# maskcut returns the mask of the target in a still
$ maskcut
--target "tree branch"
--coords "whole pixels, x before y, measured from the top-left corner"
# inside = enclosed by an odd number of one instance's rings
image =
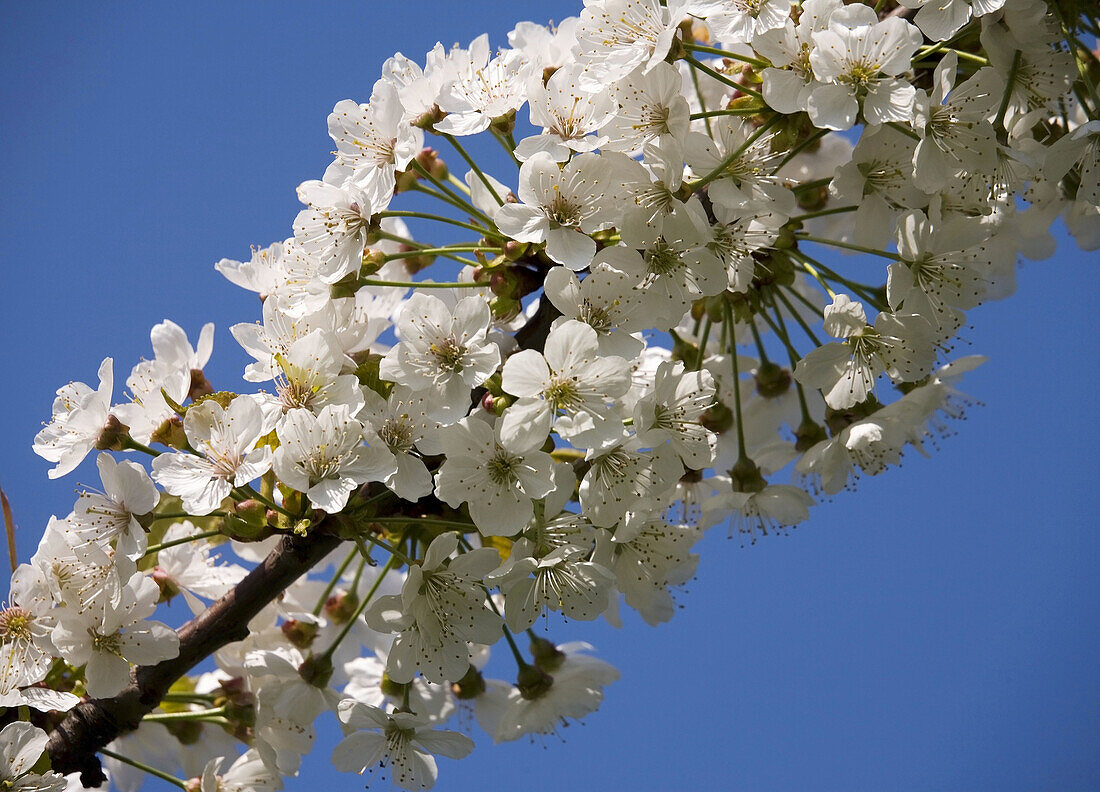
[[[80,772],[84,787],[97,786],[105,780],[96,752],[118,736],[137,728],[143,716],[156,708],[173,683],[201,661],[225,645],[245,638],[248,634],[248,623],[286,588],[338,546],[341,540],[333,535],[315,530],[307,536],[287,535],[259,566],[255,568],[232,590],[179,629],[180,651],[176,657],[154,665],[136,668],[127,687],[115,697],[108,699],[92,699],[77,705],[51,734],[47,747],[53,770],[64,774]]]
[[[158,705],[173,683],[204,659],[227,644],[244,639],[248,634],[248,622],[291,584],[336,548],[342,540],[326,528],[327,518],[306,536],[286,535],[266,559],[249,573],[236,587],[178,630],[181,648],[177,656],[152,666],[137,667],[131,674],[131,682],[121,693],[110,699],[91,699],[76,705],[50,735],[47,748],[54,771],[65,774],[79,772],[84,787],[95,787],[107,780],[96,753],[117,737],[138,728],[143,717]],[[561,315],[543,294],[536,313],[515,335],[520,348],[541,350],[554,319]]]

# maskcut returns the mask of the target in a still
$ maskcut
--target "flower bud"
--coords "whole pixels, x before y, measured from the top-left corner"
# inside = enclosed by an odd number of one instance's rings
[[[194,745],[201,739],[202,733],[202,724],[198,722],[185,720],[183,721],[167,721],[164,724],[170,734],[176,738],[183,745]]]
[[[501,322],[506,322],[510,321],[518,316],[522,309],[520,301],[511,297],[501,296],[495,296],[490,300],[489,305],[493,318]]]
[[[791,381],[790,371],[772,362],[768,361],[761,364],[755,374],[756,390],[759,395],[767,399],[776,398],[788,391]]]
[[[559,650],[554,643],[541,637],[536,636],[531,639],[529,648],[536,663],[541,669],[548,672],[558,670],[565,658],[565,654]]]
[[[726,301],[724,295],[720,294],[705,299],[705,314],[712,322],[717,323],[723,321]]]
[[[703,427],[717,434],[722,434],[733,428],[734,424],[734,415],[731,409],[721,402],[716,402],[700,415],[699,422]]]
[[[516,685],[524,699],[531,700],[539,698],[549,691],[553,683],[553,677],[534,665],[525,665],[520,669],[517,679]]]
[[[382,693],[387,696],[393,698],[402,698],[406,688],[406,684],[394,682],[384,671],[379,686]]]
[[[811,419],[807,417],[800,424],[795,433],[796,440],[795,447],[798,452],[805,452],[820,442],[826,439],[827,435],[825,429]]]
[[[109,413],[95,445],[96,450],[112,450],[117,451],[122,450],[121,440],[128,435],[129,427],[121,423],[117,417]]]
[[[470,700],[475,698],[485,692],[486,686],[482,674],[471,664],[466,673],[461,679],[456,682],[452,683],[451,688],[453,695],[460,700]]]
[[[173,415],[160,424],[153,432],[150,437],[150,443],[159,443],[175,449],[183,449],[188,447],[188,442],[181,418],[177,415]],[[199,399],[208,398],[209,394]]]
[[[504,135],[509,135],[514,131],[516,114],[515,110],[509,110],[508,112],[493,119],[490,125],[490,131]]]
[[[491,412],[498,417],[502,416],[507,409],[513,404],[513,399],[507,395],[499,395],[493,397],[491,408]]]
[[[158,602],[167,602],[180,593],[180,589],[175,583],[170,574],[165,570],[158,566],[154,570],[151,577],[160,590],[160,597]]]
[[[762,475],[758,466],[748,457],[740,456],[733,468],[728,471],[732,481],[732,489],[737,492],[760,492],[767,486],[767,482]]]
[[[835,436],[852,424],[870,416],[881,408],[881,404],[873,394],[869,394],[865,401],[842,410],[826,407],[825,422],[831,434]]]
[[[272,525],[272,516],[265,505],[254,499],[247,499],[234,504],[231,512],[224,517],[220,529],[223,534],[234,540],[244,542],[252,542],[261,541],[270,537],[274,532]]]
[[[210,394],[214,392],[214,388],[205,377],[203,370],[200,368],[195,368],[190,371],[191,379],[188,396],[193,401]]]
[[[829,194],[827,186],[822,186],[810,189],[801,190],[796,193],[798,207],[806,211],[816,211],[823,208],[828,200]]]
[[[370,248],[366,248],[363,253],[362,261],[359,272],[359,278],[368,278],[378,272],[386,262],[386,254],[380,250]]]
[[[416,170],[410,168],[406,170],[395,173],[395,184],[394,193],[395,195],[403,192],[407,192],[413,189],[421,177]]]
[[[434,178],[441,181],[446,180],[449,175],[449,169],[436,150],[430,147],[424,147],[416,156],[416,161]]]
[[[299,676],[309,684],[319,688],[325,688],[334,673],[334,668],[330,659],[325,655],[318,656],[311,654],[298,668]]]
[[[499,270],[492,273],[489,282],[490,289],[494,295],[501,297],[510,297],[514,298],[517,290],[518,283],[518,279],[513,272],[506,270]]]
[[[431,131],[435,124],[444,119],[447,114],[440,109],[438,105],[433,105],[430,109],[411,121],[411,125],[427,131]]]
[[[504,254],[509,261],[515,262],[527,254],[529,247],[527,243],[518,242],[514,240],[508,240],[504,246]]]
[[[350,592],[340,592],[329,597],[324,604],[323,611],[326,617],[335,624],[345,624],[354,616],[359,604],[358,596]]]
[[[698,359],[699,355],[699,347],[695,344],[681,337],[673,331],[669,331],[673,339],[673,344],[671,352],[672,359],[685,362],[693,366]]]
[[[293,618],[285,620],[281,626],[282,633],[292,645],[299,649],[304,650],[309,648],[317,637],[319,628],[317,624],[309,621],[301,621]]]

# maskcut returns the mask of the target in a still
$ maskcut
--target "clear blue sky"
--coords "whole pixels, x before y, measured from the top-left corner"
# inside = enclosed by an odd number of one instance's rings
[[[986,353],[992,360],[966,380],[964,389],[983,402],[929,460],[910,454],[903,467],[817,508],[804,528],[746,549],[716,532],[699,545],[704,558],[673,622],[655,630],[630,617],[624,630],[552,623],[554,639],[587,639],[623,671],[599,712],[558,740],[493,746],[484,739],[467,761],[441,760],[440,790],[861,790],[1080,790],[1100,788],[1100,535],[1096,513],[1098,259],[1065,243],[1054,260],[1024,264],[1016,298],[975,310],[961,353]],[[31,439],[49,414],[54,390],[71,379],[91,381],[103,356],[116,359],[116,397],[129,366],[150,353],[148,329],[170,317],[194,335],[206,320],[218,324],[210,380],[233,388],[245,361],[227,327],[259,315],[256,298],[226,283],[211,265],[289,235],[299,181],[319,177],[330,158],[324,118],[337,100],[366,99],[383,60],[397,49],[418,60],[436,40],[465,43],[484,30],[499,45],[515,21],[559,19],[579,11],[579,2],[341,3],[0,4],[0,181],[0,272],[3,300],[0,481],[15,507],[26,559],[51,513],[68,513],[77,481],[96,482],[89,464],[59,482],[46,479],[47,464],[32,454]],[[305,761],[303,778],[288,780],[288,790],[361,788],[363,781],[329,770],[327,745]]]

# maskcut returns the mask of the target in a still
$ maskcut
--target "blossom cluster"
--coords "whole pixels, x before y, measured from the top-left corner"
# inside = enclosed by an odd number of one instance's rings
[[[170,320],[152,328],[153,357],[134,366],[116,398],[113,359],[101,363],[97,385],[64,385],[33,448],[63,477],[95,451],[101,490],[81,492],[67,517],[51,519],[35,555],[13,573],[9,606],[0,612],[0,697],[28,716],[0,731],[0,774],[18,788],[65,789],[77,776],[30,773],[52,730],[78,702],[111,699],[144,684],[134,669],[171,661],[204,625],[174,628],[154,619],[159,604],[180,596],[194,616],[215,614],[286,547],[333,540],[333,551],[258,604],[249,623],[227,633],[205,672],[179,676],[134,729],[102,750],[114,785],[133,791],[151,767],[203,792],[279,789],[315,744],[315,719],[332,711],[347,735],[331,755],[336,768],[357,774],[380,764],[400,788],[429,789],[437,778],[436,756],[463,758],[475,744],[448,721],[501,741],[548,733],[595,710],[618,672],[583,643],[552,641],[534,628],[554,610],[567,620],[619,623],[623,606],[654,626],[673,617],[675,590],[695,574],[694,545],[711,526],[748,540],[805,522],[813,505],[928,448],[970,404],[957,382],[985,358],[953,355],[953,343],[980,303],[1012,294],[1016,259],[1052,254],[1051,222],[1061,216],[1082,249],[1100,248],[1100,61],[1079,40],[1096,32],[1095,11],[1031,0],[845,3],[840,0],[587,0],[579,15],[551,27],[522,22],[497,51],[483,35],[465,47],[435,47],[421,62],[394,54],[365,100],[341,100],[327,119],[335,157],[320,179],[301,183],[291,236],[215,266],[230,281],[262,298],[261,320],[233,325],[232,336],[253,359],[242,374],[255,392],[218,391],[203,372],[212,354],[212,324],[194,343]],[[501,162],[482,168],[462,141],[476,134],[502,146]],[[442,244],[417,240],[411,227],[447,232],[464,241]],[[454,151],[461,178],[428,143]],[[428,266],[448,280],[417,279]]]

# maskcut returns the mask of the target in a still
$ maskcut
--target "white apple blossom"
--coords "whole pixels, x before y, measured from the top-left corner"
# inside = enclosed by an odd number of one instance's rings
[[[586,82],[596,88],[618,81],[638,68],[644,76],[661,63],[669,51],[677,26],[684,15],[684,0],[671,0],[666,4],[653,0],[586,0],[577,28],[577,41],[573,53],[579,63],[587,67],[583,74]]]
[[[590,265],[597,246],[588,234],[613,224],[617,218],[616,204],[622,199],[615,194],[612,158],[588,152],[573,158],[561,168],[547,152],[537,152],[524,162],[519,174],[519,196],[521,203],[506,203],[497,210],[494,220],[501,231],[519,242],[546,243],[546,254],[554,261],[577,272]]]
[[[577,86],[578,76],[575,69],[562,68],[554,72],[544,85],[538,76],[529,89],[531,124],[543,128],[543,133],[522,139],[515,150],[515,157],[523,162],[539,151],[546,151],[556,162],[566,162],[573,152],[585,152],[605,147],[610,140],[606,134],[596,136],[594,132],[605,126],[611,116],[613,105],[611,97],[604,91],[588,91]]]
[[[819,127],[842,130],[855,125],[860,109],[867,123],[880,124],[892,121],[906,123],[911,119],[915,88],[906,80],[900,79],[924,39],[917,28],[897,16],[880,21],[870,6],[848,5],[831,13],[827,28],[810,34],[815,46],[809,56],[815,78],[823,84],[813,89],[807,102],[810,119]]]
[[[26,722],[16,721],[6,725],[0,732],[0,786],[18,792],[63,792],[66,788],[66,779],[58,773],[48,772],[40,774],[31,771],[45,751],[48,738],[44,731]]]
[[[813,502],[930,451],[976,403],[955,386],[985,359],[977,354],[937,365],[985,302],[1014,292],[1017,257],[1050,257],[1060,216],[1082,250],[1100,247],[1100,139],[1091,7],[1026,0],[904,0],[901,6],[824,0],[590,0],[555,27],[521,22],[498,51],[481,35],[467,47],[436,45],[419,62],[398,53],[384,63],[366,104],[342,100],[328,118],[336,156],[321,178],[302,181],[291,236],[214,267],[262,300],[258,321],[230,327],[249,359],[243,378],[268,392],[217,392],[203,374],[212,354],[212,324],[195,341],[168,319],[151,329],[154,356],[131,369],[126,402],[112,407],[112,358],[102,361],[98,389],[76,382],[58,390],[51,420],[33,444],[60,477],[96,448],[98,456],[102,492],[82,492],[67,518],[51,518],[32,558],[13,572],[9,605],[0,608],[0,707],[63,727],[76,746],[107,743],[105,767],[120,792],[136,792],[143,775],[116,750],[200,792],[275,790],[298,771],[319,735],[313,721],[337,711],[345,731],[332,762],[357,774],[380,763],[403,788],[427,789],[436,782],[435,754],[464,757],[473,741],[445,729],[451,718],[501,741],[549,733],[594,711],[618,672],[577,644],[557,644],[529,630],[602,617],[618,627],[623,603],[653,626],[676,614],[676,590],[694,576],[703,529],[724,523],[752,540],[807,520]],[[47,736],[18,721],[0,731],[0,788],[74,790],[78,779],[30,772]],[[484,132],[506,150],[488,173],[455,137]],[[95,769],[92,752],[52,752],[56,769]],[[126,737],[114,731],[116,702],[129,720],[152,712]],[[448,141],[443,153],[423,147],[425,131]],[[174,676],[214,645],[200,672]],[[514,661],[515,684],[489,675]],[[515,124],[527,102],[534,135]],[[148,622],[158,607],[182,626]]]
[[[337,146],[335,165],[326,176],[325,181],[340,186],[349,184],[361,189],[370,205],[360,208],[373,214],[389,205],[394,190],[396,172],[405,169],[422,146],[424,132],[403,122],[404,111],[396,89],[391,83],[380,80],[374,85],[369,103],[361,105],[351,100],[343,100],[337,103],[328,119],[329,134]]]
[[[234,488],[244,486],[271,468],[272,451],[268,446],[255,447],[258,440],[272,429],[255,400],[247,396],[238,396],[225,408],[215,400],[208,399],[190,407],[184,417],[183,426],[189,442],[197,454],[182,453],[162,454],[153,461],[153,479],[171,494],[180,496],[191,514],[204,515],[216,510]]]
[[[341,722],[354,732],[337,745],[332,756],[332,763],[338,770],[362,774],[367,768],[377,764],[387,769],[394,784],[406,790],[427,790],[433,787],[438,774],[434,753],[458,760],[473,751],[474,743],[470,738],[457,732],[436,729],[431,723],[413,713],[396,711],[387,715],[383,710],[349,699],[340,702],[339,715]]]
[[[441,683],[460,680],[469,666],[470,658],[467,642],[488,644],[496,640],[501,628],[500,618],[486,603],[487,594],[482,579],[499,564],[499,555],[491,547],[471,550],[451,558],[458,547],[458,535],[452,531],[437,536],[426,549],[422,563],[411,566],[400,595],[383,596],[371,603],[366,612],[368,623],[376,630],[400,632],[388,654],[387,673],[397,683],[410,683],[419,670],[430,682]]]
[[[532,501],[543,497],[553,490],[552,461],[549,455],[537,449],[543,438],[535,438],[532,445],[518,447],[505,444],[499,423],[495,430],[483,421],[467,418],[441,431],[438,442],[447,459],[436,474],[436,497],[454,507],[468,502],[471,517],[481,533],[490,536],[515,534],[529,522],[533,514]]]
[[[416,392],[430,389],[440,394],[444,405],[455,409],[469,397],[469,391],[483,383],[500,364],[499,348],[486,338],[491,314],[484,301],[475,297],[463,298],[452,311],[440,298],[417,293],[411,296],[396,324],[401,342],[387,353],[380,366],[380,376],[406,385]]]
[[[130,680],[130,664],[146,665],[177,656],[180,641],[175,631],[160,622],[145,620],[155,611],[159,590],[151,579],[136,572],[122,588],[119,604],[104,613],[102,620],[93,614],[82,616],[71,610],[61,613],[51,638],[62,657],[75,666],[86,665],[85,676],[88,694],[94,697],[116,696]]]
[[[577,321],[567,321],[551,330],[542,353],[527,349],[517,353],[505,362],[502,373],[502,386],[505,391],[520,398],[505,413],[500,428],[501,442],[506,448],[519,450],[538,447],[551,430],[580,447],[598,447],[617,441],[622,435],[621,421],[607,408],[609,403],[629,388],[628,361],[618,357],[600,355],[597,333],[590,325]]]
[[[98,370],[99,386],[94,390],[83,382],[72,382],[56,391],[51,422],[36,435],[33,447],[36,454],[57,465],[48,472],[49,478],[58,478],[74,470],[96,445],[107,421],[113,387],[113,360],[105,357]]]
[[[276,475],[287,485],[305,494],[314,506],[331,514],[337,513],[343,509],[351,492],[360,485],[369,481],[381,481],[395,472],[393,457],[383,448],[363,444],[363,425],[343,405],[328,405],[317,414],[298,407],[287,412],[276,429],[280,444],[274,453],[273,464]]]
[[[135,559],[144,554],[147,543],[145,530],[136,518],[153,511],[159,499],[159,493],[143,467],[134,462],[126,461],[116,462],[108,453],[101,453],[97,458],[97,465],[104,490],[103,494],[86,491],[81,492],[68,524],[69,529],[84,543],[106,545],[117,538],[117,550]]]

